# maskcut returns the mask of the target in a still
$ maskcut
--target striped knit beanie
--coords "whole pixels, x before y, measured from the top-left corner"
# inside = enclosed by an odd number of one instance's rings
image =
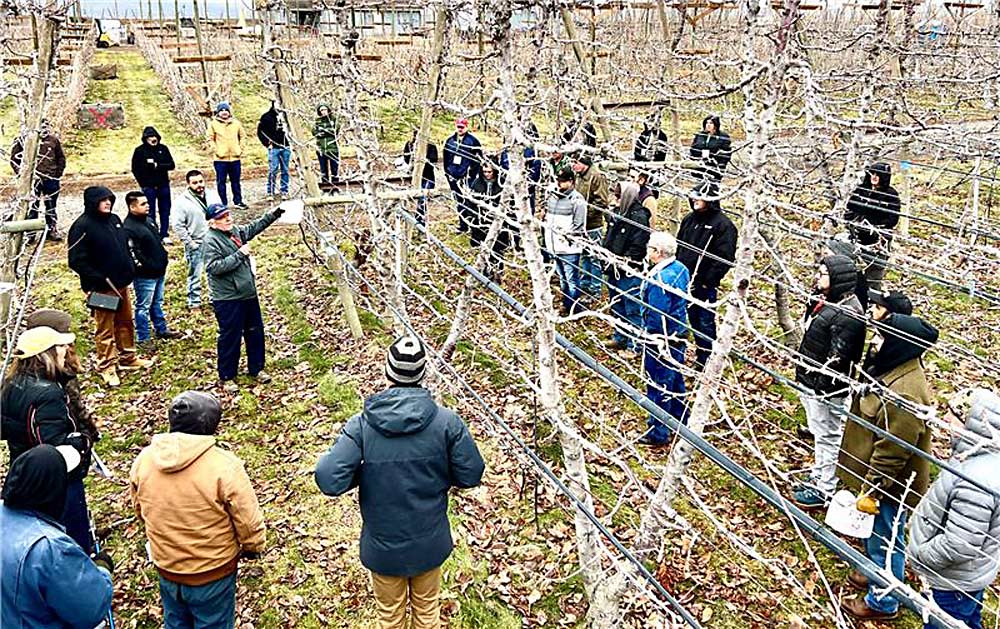
[[[390,382],[400,385],[412,385],[417,384],[423,379],[425,371],[426,355],[425,349],[418,338],[411,336],[402,336],[390,346],[387,353],[386,376]]]

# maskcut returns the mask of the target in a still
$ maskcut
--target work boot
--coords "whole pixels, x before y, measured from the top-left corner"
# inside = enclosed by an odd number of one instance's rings
[[[898,610],[890,613],[876,610],[869,607],[865,599],[866,594],[859,594],[858,596],[845,600],[841,602],[842,609],[849,615],[860,620],[894,620],[898,615]]]
[[[61,242],[65,240],[65,238],[57,229],[52,229],[46,234],[46,239],[51,242]]]
[[[605,344],[606,349],[613,351],[620,351],[626,349],[626,344],[618,339],[613,339]]]
[[[869,586],[868,578],[858,571],[853,569],[849,574],[847,580],[852,587],[860,591],[867,591]]]
[[[125,371],[133,371],[148,368],[153,365],[154,361],[150,359],[135,357],[132,361],[119,363],[118,369]]]
[[[169,330],[163,333],[157,333],[156,336],[159,339],[170,340],[184,337],[182,333],[175,331]]]
[[[105,385],[109,387],[118,387],[121,383],[117,371],[114,367],[112,367],[101,372],[100,375]]]

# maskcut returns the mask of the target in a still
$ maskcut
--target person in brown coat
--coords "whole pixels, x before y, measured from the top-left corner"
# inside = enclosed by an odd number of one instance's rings
[[[616,206],[610,192],[608,180],[605,174],[594,164],[591,155],[581,154],[576,157],[572,167],[577,176],[576,189],[587,202],[586,239],[598,248],[603,240],[603,230],[605,223],[605,212]],[[581,255],[580,264],[580,287],[588,294],[599,297],[602,293],[603,268],[600,260],[585,249]]]
[[[51,132],[48,121],[43,119],[39,133],[39,141],[35,166],[35,175],[32,206],[28,218],[34,218],[38,216],[39,203],[44,202],[47,230],[47,239],[53,241],[61,241],[65,238],[58,232],[57,202],[61,187],[60,181],[66,167],[65,155],[59,138]],[[15,174],[19,174],[23,158],[23,138],[19,137],[13,144],[10,154],[10,165]]]
[[[174,398],[169,411],[170,433],[153,435],[151,444],[142,451],[131,468],[130,481],[132,503],[146,530],[151,558],[158,572],[165,627],[171,629],[194,626],[234,627],[237,566],[241,558],[257,558],[265,546],[265,525],[256,495],[241,460],[233,454],[217,446],[214,435],[221,419],[221,406],[216,396],[188,390]]]
[[[929,485],[929,461],[911,450],[875,433],[849,418],[844,432],[838,464],[838,476],[847,488],[859,495],[857,510],[875,515],[873,534],[866,542],[866,554],[876,565],[885,566],[887,554],[891,554],[890,565],[894,576],[902,582],[905,566],[904,528],[907,512],[900,503],[911,509],[916,507]],[[874,389],[865,395],[858,395],[852,405],[852,416],[857,416],[924,452],[930,452],[931,431],[922,418],[912,412],[912,406],[932,406],[933,398],[921,361],[921,355],[938,339],[938,330],[918,317],[894,314],[876,324],[877,333],[872,343],[877,349],[868,353],[863,365],[862,382],[874,382]],[[898,614],[899,601],[890,595],[880,597],[860,573],[854,572],[849,577],[850,584],[868,592],[843,602],[843,609],[850,615],[863,620],[892,619]]]

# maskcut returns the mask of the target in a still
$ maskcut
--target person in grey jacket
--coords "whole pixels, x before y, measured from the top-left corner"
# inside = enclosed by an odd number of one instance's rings
[[[229,208],[221,205],[211,205],[206,213],[209,229],[202,244],[213,309],[219,326],[217,345],[217,365],[219,378],[225,390],[233,393],[238,388],[235,381],[239,364],[242,339],[246,341],[248,373],[260,383],[268,383],[272,378],[264,371],[265,351],[263,322],[255,284],[255,267],[248,243],[274,222],[285,211],[279,207],[267,213],[252,223],[241,226],[234,226]]]
[[[385,375],[391,387],[366,399],[362,413],[350,419],[329,451],[320,458],[315,471],[315,481],[324,494],[337,497],[357,487],[363,523],[360,541],[360,560],[371,572],[380,628],[406,627],[406,607],[411,606],[414,627],[438,627],[441,566],[454,547],[448,517],[449,488],[471,488],[480,484],[485,464],[465,423],[452,411],[437,405],[428,390],[421,386],[425,371],[426,351],[419,339],[404,335],[388,348]]]
[[[568,167],[557,174],[557,189],[549,198],[544,220],[545,248],[554,259],[559,276],[562,295],[561,315],[565,316],[574,312],[582,293],[581,262],[583,248],[581,243],[586,234],[587,201],[575,188],[575,175]]]
[[[176,235],[184,245],[185,257],[188,265],[187,288],[187,305],[194,310],[201,307],[201,278],[204,273],[204,259],[201,245],[208,231],[206,216],[207,208],[212,205],[221,204],[217,191],[206,189],[204,176],[200,170],[191,170],[186,174],[187,188],[174,202],[171,225]]]
[[[935,602],[947,613],[972,629],[982,629],[981,616],[984,592],[996,579],[1000,565],[1000,480],[996,472],[1000,469],[1000,397],[984,389],[975,389],[965,395],[968,406],[962,434],[953,430],[953,455],[949,461],[950,467],[977,482],[979,487],[947,470],[943,470],[918,506],[911,521],[910,538],[907,551],[915,569],[930,585]],[[960,411],[953,411],[952,427],[963,426]]]

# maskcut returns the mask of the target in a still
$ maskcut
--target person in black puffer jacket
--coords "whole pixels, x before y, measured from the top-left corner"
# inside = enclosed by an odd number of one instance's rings
[[[93,309],[96,326],[95,337],[96,367],[106,385],[112,387],[120,385],[118,368],[133,369],[149,366],[150,362],[139,358],[136,354],[132,306],[128,288],[135,276],[135,269],[121,221],[112,211],[116,196],[107,187],[94,186],[84,189],[84,213],[74,221],[69,231],[68,246],[68,265],[79,275],[82,290],[88,294],[94,292],[121,297],[117,311]]]
[[[159,217],[159,231],[162,238],[167,238],[170,221],[170,214],[172,206],[169,176],[169,172],[175,169],[175,163],[168,147],[162,143],[160,135],[154,127],[146,126],[142,134],[142,143],[134,149],[131,164],[131,170],[139,186],[149,202],[151,219],[155,225]]]
[[[662,162],[666,160],[669,143],[669,139],[665,132],[660,128],[659,116],[653,115],[643,123],[643,130],[637,138],[634,146],[633,159],[637,162]]]
[[[808,391],[800,395],[806,414],[808,427],[815,439],[815,460],[808,483],[797,488],[794,493],[794,501],[804,508],[821,508],[832,494],[836,486],[836,463],[844,427],[843,408],[849,392],[848,386],[855,366],[862,358],[866,329],[863,311],[855,293],[857,270],[853,261],[845,256],[833,255],[822,259],[817,277],[817,297],[807,308],[804,334],[799,348],[800,360],[796,367],[796,380]]]
[[[150,322],[152,322],[157,338],[164,339],[177,338],[181,335],[169,330],[162,306],[168,256],[155,225],[150,219],[150,206],[146,197],[140,191],[126,194],[126,202],[129,212],[124,222],[124,230],[127,236],[130,250],[136,269],[136,277],[133,284],[136,299],[135,308],[136,337],[139,344],[144,344],[150,341]]]
[[[611,312],[621,320],[629,324],[629,328],[616,326],[612,338],[607,347],[612,350],[637,349],[634,333],[628,328],[639,329],[643,328],[639,293],[641,289],[643,264],[646,254],[646,246],[649,241],[651,214],[639,199],[640,186],[634,182],[623,181],[617,184],[619,200],[618,214],[612,219],[608,227],[603,246],[610,253],[619,258],[625,258],[624,262],[616,262],[605,267],[608,285]]]
[[[689,200],[692,210],[681,222],[677,235],[678,245],[677,259],[686,266],[691,274],[690,291],[694,299],[713,304],[717,301],[719,284],[734,264],[738,235],[736,227],[721,209],[718,185],[707,181],[699,184],[692,190]],[[705,308],[692,301],[688,304],[688,316],[697,347],[696,358],[696,368],[702,368],[710,355],[716,332],[715,307]]]
[[[898,223],[901,209],[900,195],[891,185],[891,169],[888,164],[879,162],[868,168],[861,184],[851,193],[843,220],[847,221],[852,240],[862,247],[862,258],[866,266],[864,274],[869,287],[877,290],[881,288],[891,247],[892,231]]]
[[[499,211],[502,188],[503,184],[500,178],[496,160],[490,157],[483,159],[480,171],[470,185],[467,220],[469,227],[470,243],[475,247],[479,247],[484,240],[491,224]]]
[[[702,124],[702,130],[694,136],[690,149],[690,157],[704,165],[698,170],[713,180],[720,180],[731,159],[732,153],[731,140],[729,134],[721,131],[721,118],[716,115],[711,115],[704,118]]]
[[[276,192],[276,180],[280,177],[280,193],[287,196],[289,184],[289,164],[291,153],[286,131],[287,125],[285,114],[277,109],[275,101],[272,101],[271,107],[260,117],[256,132],[258,139],[268,152],[268,174],[266,192],[268,196],[273,196]]]
[[[76,376],[66,362],[68,347],[75,342],[74,334],[62,334],[46,325],[26,330],[19,336],[14,354],[16,359],[0,393],[0,408],[2,412],[0,431],[9,448],[11,463],[30,449],[41,444],[56,446],[71,445],[81,453],[81,464],[70,474],[66,502],[60,522],[66,527],[68,534],[90,555],[92,543],[83,480],[90,465],[92,441],[69,411],[66,394],[61,382]]]

